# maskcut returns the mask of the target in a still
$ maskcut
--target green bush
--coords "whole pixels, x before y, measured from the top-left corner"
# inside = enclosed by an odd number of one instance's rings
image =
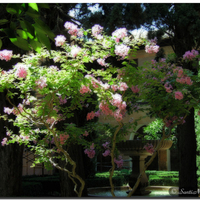
[[[157,185],[162,186],[178,186],[179,184],[179,178],[164,178],[166,177],[162,178],[155,175],[150,175],[149,180],[149,185],[152,186],[159,186]]]

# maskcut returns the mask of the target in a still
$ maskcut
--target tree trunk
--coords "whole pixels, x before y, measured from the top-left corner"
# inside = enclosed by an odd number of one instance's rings
[[[3,197],[9,197],[20,196],[22,191],[22,162],[23,150],[23,146],[19,146],[18,144],[9,144],[11,145],[4,146],[0,145],[0,179],[1,177],[0,184],[0,196]],[[3,127],[7,126],[9,128],[16,134],[18,133],[18,128],[13,126],[12,124],[4,121],[5,120],[0,119],[0,140],[1,142],[4,137],[6,137],[6,129]],[[3,93],[0,93],[0,114],[4,114],[3,109],[4,107],[8,107],[9,105],[7,101],[6,103],[5,92],[1,92]]]
[[[178,145],[179,161],[180,159],[179,166],[179,196],[182,197],[196,197],[198,196],[197,191],[197,177],[196,173],[197,169],[196,164],[196,138],[194,122],[194,109],[192,109],[189,116],[185,119],[186,123],[182,125],[178,126]]]
[[[69,151],[69,153],[71,157],[76,163],[77,164],[76,168],[76,172],[84,181],[85,179],[85,172],[83,159],[84,155],[83,154],[83,150],[81,146],[79,145],[71,145]],[[61,195],[63,197],[77,197],[77,195],[74,191],[75,184],[72,181],[68,176],[67,172],[66,172],[59,170],[60,177]],[[60,166],[65,167],[66,165],[66,168],[71,170],[71,166],[69,163],[67,166],[65,161],[59,161]],[[82,194],[83,197],[87,197],[87,188],[85,185],[85,187]],[[76,179],[75,180],[78,184],[77,191],[79,191],[80,186],[80,182]]]

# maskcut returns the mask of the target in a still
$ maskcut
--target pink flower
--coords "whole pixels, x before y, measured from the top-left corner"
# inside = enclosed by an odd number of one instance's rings
[[[122,96],[120,94],[116,93],[117,94],[112,95],[113,100],[111,102],[113,106],[120,107],[120,106],[122,102]]]
[[[175,99],[181,100],[182,98],[183,100],[183,95],[180,91],[176,91],[175,94]]]
[[[15,75],[20,78],[26,78],[27,74],[27,67],[25,65],[21,64],[18,63],[15,67],[16,69]]]
[[[86,130],[84,134],[82,135],[86,137],[89,135],[89,134]]]
[[[122,168],[123,166],[123,161],[122,156],[119,156],[118,159],[114,158],[114,162],[116,163],[118,168]]]
[[[47,86],[46,79],[45,77],[40,77],[40,79],[36,81],[35,82],[40,89],[42,89]]]
[[[186,84],[191,85],[194,83],[192,82],[190,77],[185,77],[185,80]]]
[[[71,50],[71,55],[74,57],[76,57],[81,50],[81,48],[79,47],[73,46]]]
[[[70,35],[77,36],[77,35],[80,36],[82,35],[79,28],[78,27],[78,26],[70,22],[66,22],[64,25],[65,28],[69,30],[68,32]]]
[[[87,86],[83,85],[82,87],[81,85],[80,92],[82,94],[91,92],[90,88],[88,87],[90,86]]]
[[[66,40],[65,36],[62,35],[58,35],[55,39],[56,42],[55,43],[56,46],[62,46],[65,42]]]
[[[121,82],[119,85],[118,89],[121,91],[126,91],[128,88],[127,84],[125,82]]]
[[[60,134],[60,141],[61,145],[63,145],[69,137],[68,133],[67,135],[65,134]]]
[[[102,110],[103,114],[108,115],[113,115],[113,111],[111,110],[110,109],[107,103],[103,101],[102,101],[99,106],[100,109]]]
[[[103,30],[103,26],[102,28],[101,26],[97,24],[92,27],[92,32],[93,36],[97,37],[98,38],[100,34]]]
[[[62,96],[59,96],[59,100],[60,104],[64,104],[67,103],[67,100],[65,96],[63,100]]]
[[[103,157],[110,156],[110,150],[108,149],[101,155],[105,156]]]
[[[146,45],[145,47],[145,51],[148,53],[157,53],[159,50],[159,46],[157,45]]]
[[[91,120],[95,117],[95,113],[93,111],[87,114],[87,121],[90,120]]]
[[[136,86],[132,86],[131,89],[133,92],[134,93],[138,93],[140,91],[137,85]]]
[[[6,133],[7,136],[11,136],[11,134],[8,130]]]
[[[48,118],[46,121],[46,123],[51,124],[52,124],[56,121],[55,120],[54,118]]]
[[[127,36],[127,29],[125,28],[120,28],[116,30],[112,33],[112,37],[116,39],[114,40],[118,43],[120,39],[121,39]]]
[[[101,145],[105,148],[103,149],[108,149],[109,148],[109,144],[111,143],[108,142],[106,142]]]
[[[0,53],[0,59],[3,60],[9,61],[11,59],[13,52],[14,51],[8,50],[1,50]]]
[[[122,121],[123,117],[122,113],[121,115],[121,110],[119,109],[114,112],[114,116],[117,122],[118,120],[118,122]]]
[[[84,153],[88,155],[89,158],[93,158],[95,156],[94,143],[92,143],[92,146],[91,144],[90,149],[85,149]]]
[[[92,159],[95,155],[95,150],[93,149],[91,150],[85,149],[84,153],[88,155],[88,157]]]
[[[2,142],[1,143],[2,146],[7,145],[7,138],[3,138]]]
[[[147,143],[144,147],[145,150],[146,148],[146,151],[152,154],[154,153],[154,148],[152,144]]]
[[[7,107],[4,107],[4,113],[6,113],[10,115],[13,111],[14,110]]]
[[[113,91],[117,91],[118,90],[118,86],[116,85],[112,85],[111,87]]]
[[[197,52],[199,51],[193,50],[191,52],[189,51],[185,52],[184,56],[183,54],[183,59],[188,60],[192,60],[197,57],[199,53]]]
[[[96,113],[95,111],[95,117],[99,117],[100,115],[100,111],[99,109]]]
[[[127,56],[130,49],[131,48],[123,44],[120,45],[116,45],[115,48],[115,54],[122,57],[123,60],[125,56]]]
[[[103,66],[107,67],[108,65],[109,64],[105,63],[105,59],[103,59],[99,58],[98,60],[97,58],[97,62],[102,66]]]
[[[169,85],[169,82],[166,82],[164,86],[166,90],[166,92],[171,93],[173,88],[170,83]]]

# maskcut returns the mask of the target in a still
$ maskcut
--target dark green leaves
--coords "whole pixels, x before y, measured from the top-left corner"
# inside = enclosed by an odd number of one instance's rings
[[[53,32],[51,30],[43,21],[39,19],[40,17],[39,9],[44,8],[49,9],[49,8],[48,4],[42,3],[43,4],[31,3],[17,3],[15,4],[7,4],[6,9],[6,11],[12,15],[12,17],[5,19],[1,19],[0,21],[0,25],[8,24],[8,26],[4,28],[1,29],[9,38],[12,43],[18,47],[24,50],[30,50],[32,49],[38,52],[40,52],[42,45],[46,47],[49,51],[51,48],[50,40],[54,40],[55,36]],[[4,40],[0,40],[0,49],[2,46],[2,41]]]

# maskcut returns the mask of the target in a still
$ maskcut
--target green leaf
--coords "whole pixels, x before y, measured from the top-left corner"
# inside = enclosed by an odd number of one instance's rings
[[[44,34],[48,35],[49,38],[54,41],[55,35],[47,25],[42,21],[38,19],[35,19],[36,24],[35,22],[34,26],[36,31]]]
[[[6,11],[9,13],[13,15],[13,14],[17,14],[18,13],[17,10],[16,4],[8,4],[6,7]]]
[[[23,30],[30,33],[33,37],[34,35],[34,26],[33,28],[32,24],[25,20],[20,20],[20,24]]]
[[[0,50],[2,46],[2,40],[0,38]]]
[[[42,8],[50,9],[49,8],[49,7],[48,3],[38,3],[37,5]]]
[[[28,7],[28,9],[26,13],[28,15],[34,19],[34,20],[40,17],[40,14],[31,7]]]
[[[24,39],[19,37],[15,37],[17,38],[9,38],[13,44],[24,50],[28,50],[26,51],[30,50],[29,44],[28,44],[27,40]]]
[[[89,61],[89,58],[85,56],[86,57],[83,57],[82,61],[86,63],[90,62]]]
[[[87,31],[84,31],[83,33],[86,37],[87,35]]]
[[[39,41],[43,43],[47,48],[49,51],[51,48],[51,47],[49,39],[46,35],[40,32],[37,32],[36,35]]]
[[[5,24],[9,22],[7,19],[1,19],[0,21],[0,25],[1,25]]]
[[[28,38],[27,34],[28,33],[22,30],[18,29],[16,32],[18,33],[19,37],[24,38],[22,39],[27,39]]]
[[[38,8],[37,3],[28,3],[29,6],[34,10],[38,12],[39,11]]]

